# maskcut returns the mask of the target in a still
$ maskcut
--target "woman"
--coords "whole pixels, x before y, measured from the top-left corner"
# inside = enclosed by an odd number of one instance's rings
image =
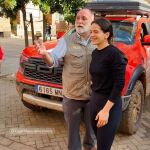
[[[122,107],[121,98],[121,92],[124,86],[125,78],[125,70],[127,62],[127,61],[122,52],[117,48],[111,44],[111,40],[113,35],[113,31],[111,23],[107,19],[103,18],[100,18],[100,19],[93,21],[91,27],[91,40],[92,42],[96,47],[92,54],[92,59],[90,67],[90,71],[92,79],[92,94],[90,104],[91,102],[91,114],[92,124],[95,134],[97,138],[97,150],[110,150],[112,144],[114,139],[115,134],[118,128],[121,118]]]

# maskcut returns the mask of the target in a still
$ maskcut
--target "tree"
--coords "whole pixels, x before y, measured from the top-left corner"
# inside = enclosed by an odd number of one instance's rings
[[[85,6],[85,1],[83,0],[66,0],[68,1],[64,0],[63,2],[63,6],[61,7],[63,7],[63,11],[64,17],[66,21],[71,23],[74,24],[75,20],[75,18],[77,11],[81,8]]]
[[[0,0],[0,6],[2,10],[1,11],[2,16],[6,15],[4,16],[9,17],[10,17],[14,19],[16,18],[17,9],[16,11],[15,7],[16,5],[16,1],[15,0],[11,1],[11,0],[10,1],[6,0],[8,1]]]
[[[52,14],[56,12],[63,13],[62,2],[62,0],[32,0],[32,2],[34,5],[38,5],[40,9],[43,13],[43,41],[45,41],[45,36],[44,36],[45,34],[47,22],[47,15]]]
[[[51,13],[51,14],[56,12],[60,13],[64,15],[66,21],[73,23],[74,23],[75,16],[77,12],[79,9],[80,8],[84,7],[85,5],[85,0],[32,0],[33,4],[38,5],[39,5],[40,9],[43,13],[43,14],[47,14]]]
[[[25,46],[28,46],[28,34],[26,20],[26,8],[25,10],[26,4],[31,0],[23,0],[25,1],[19,0],[0,0],[0,6],[2,9],[3,15],[7,16],[5,17],[9,17],[13,20],[16,19],[18,11],[21,10],[23,15],[24,33],[25,39]]]

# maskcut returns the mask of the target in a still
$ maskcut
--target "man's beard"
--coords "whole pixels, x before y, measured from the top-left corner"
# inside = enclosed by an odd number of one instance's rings
[[[90,28],[91,27],[82,27],[84,28],[80,27],[76,27],[76,32],[80,34],[82,34],[86,32],[89,32]]]

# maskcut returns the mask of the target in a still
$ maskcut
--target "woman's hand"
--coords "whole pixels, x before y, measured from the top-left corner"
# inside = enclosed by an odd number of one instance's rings
[[[108,123],[109,115],[109,113],[114,104],[112,101],[108,100],[106,104],[105,105],[102,110],[100,110],[98,114],[96,116],[95,120],[97,120],[97,126],[98,128],[102,127]]]
[[[108,123],[109,113],[109,111],[106,111],[102,109],[103,110],[100,110],[98,114],[96,116],[95,120],[97,120],[97,126],[98,128],[102,127]]]
[[[39,54],[40,54],[44,56],[45,56],[47,55],[47,51],[45,46],[42,41],[43,40],[36,40],[34,41],[35,47],[35,48]]]

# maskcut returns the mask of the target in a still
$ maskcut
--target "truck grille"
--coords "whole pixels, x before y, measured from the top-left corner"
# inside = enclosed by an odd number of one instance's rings
[[[37,58],[29,58],[28,62],[25,62],[24,65],[24,76],[27,78],[40,81],[46,82],[53,83],[61,85],[62,83],[62,69],[63,63],[61,63],[59,67],[53,68],[49,68],[47,64],[41,59]]]

